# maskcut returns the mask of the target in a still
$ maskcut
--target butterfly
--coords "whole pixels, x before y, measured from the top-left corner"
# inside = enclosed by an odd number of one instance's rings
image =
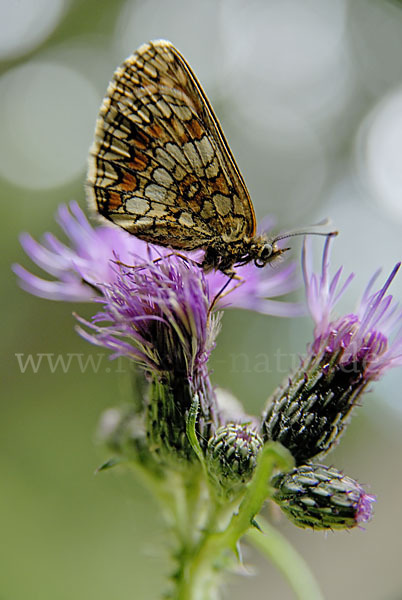
[[[251,199],[216,116],[206,95],[191,68],[179,51],[168,41],[158,40],[144,44],[117,69],[107,91],[97,121],[94,142],[90,151],[87,187],[89,200],[101,215],[144,241],[183,251],[201,249],[205,251],[201,265],[205,272],[215,269],[233,277],[234,267],[254,261],[256,267],[262,267],[285,251],[276,245],[280,238],[269,241],[266,237],[256,235],[256,219]]]

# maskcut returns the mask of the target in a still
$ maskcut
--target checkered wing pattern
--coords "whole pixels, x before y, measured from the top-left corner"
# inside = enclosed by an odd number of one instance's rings
[[[174,46],[166,41],[160,40],[143,45],[116,71],[101,108],[96,128],[95,140],[91,150],[88,180],[88,192],[100,214],[143,240],[184,250],[221,245],[253,237],[255,232],[255,216],[247,190],[210,103],[190,67]]]

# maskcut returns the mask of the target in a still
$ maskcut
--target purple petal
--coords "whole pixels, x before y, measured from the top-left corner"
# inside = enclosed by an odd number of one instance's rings
[[[48,281],[40,278],[28,272],[21,266],[17,264],[12,267],[14,272],[19,278],[20,287],[32,294],[45,299],[55,300],[84,302],[92,299],[94,295],[94,291],[89,287],[84,284],[74,280],[68,282]]]

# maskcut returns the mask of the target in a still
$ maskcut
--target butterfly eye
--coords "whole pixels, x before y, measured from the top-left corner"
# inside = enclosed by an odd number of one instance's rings
[[[273,252],[273,248],[271,244],[267,243],[265,243],[263,247],[262,247],[258,257],[254,260],[255,265],[259,268],[263,268],[266,264],[271,256]]]

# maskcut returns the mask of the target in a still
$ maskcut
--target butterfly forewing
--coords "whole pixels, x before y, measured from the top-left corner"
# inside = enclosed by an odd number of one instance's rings
[[[97,123],[94,145],[91,150],[88,180],[90,197],[95,200],[97,209],[103,216],[144,240],[175,248],[189,250],[219,243],[235,242],[254,235],[255,231],[254,211],[246,188],[215,115],[197,79],[180,53],[168,42],[161,40],[141,46],[116,72],[104,100]]]

